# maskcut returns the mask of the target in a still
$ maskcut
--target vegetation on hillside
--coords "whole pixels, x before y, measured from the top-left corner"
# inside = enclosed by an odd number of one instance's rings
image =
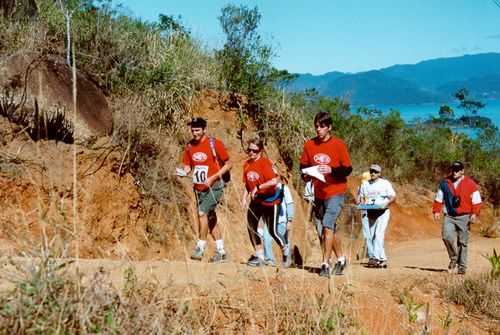
[[[500,156],[498,128],[491,125],[481,128],[476,139],[454,133],[446,122],[406,125],[397,111],[386,114],[364,107],[351,114],[348,100],[322,98],[314,90],[284,95],[281,85],[294,79],[288,72],[272,68],[271,61],[275,51],[264,41],[257,31],[261,16],[257,8],[229,5],[221,9],[219,20],[227,39],[221,50],[208,50],[185,29],[181,22],[168,15],[160,14],[158,22],[144,22],[122,15],[119,8],[112,7],[109,1],[83,1],[79,7],[72,3],[71,37],[77,68],[94,80],[115,104],[116,123],[114,137],[128,151],[128,168],[134,170],[145,187],[144,192],[160,201],[174,194],[157,195],[153,187],[159,183],[153,178],[176,183],[166,170],[151,175],[150,171],[164,151],[158,138],[169,138],[180,145],[186,140],[182,130],[195,94],[204,89],[213,88],[246,95],[254,107],[247,111],[247,116],[258,125],[261,136],[277,143],[281,154],[288,167],[295,172],[303,141],[314,134],[311,120],[318,111],[328,111],[335,120],[335,134],[347,142],[350,150],[355,171],[361,171],[374,162],[381,164],[387,177],[399,183],[419,183],[433,189],[437,180],[447,174],[449,164],[455,160],[462,160],[468,168],[470,174],[481,184],[484,197],[498,207],[500,200]],[[0,20],[0,53],[4,55],[20,50],[30,50],[58,55],[64,60],[66,53],[66,20],[57,1],[39,0],[37,16],[23,16],[21,11]],[[465,108],[474,102],[467,98],[467,91],[461,91]]]
[[[205,89],[227,90],[233,95],[244,94],[250,98],[252,107],[241,117],[255,123],[262,137],[277,144],[282,158],[299,183],[297,163],[305,139],[314,135],[312,120],[317,111],[326,111],[334,117],[335,132],[349,147],[356,172],[364,170],[374,162],[381,164],[387,177],[398,183],[419,183],[434,189],[437,180],[447,174],[450,162],[460,158],[470,169],[472,175],[483,187],[483,195],[497,207],[500,202],[498,128],[483,128],[476,139],[453,133],[446,123],[406,125],[397,111],[385,115],[380,111],[363,108],[352,114],[348,100],[323,98],[312,91],[284,95],[281,85],[294,78],[289,73],[271,66],[273,51],[257,33],[260,16],[257,8],[225,6],[219,19],[228,39],[222,50],[207,50],[179,21],[166,13],[159,16],[159,22],[143,22],[123,15],[106,0],[87,1],[63,0],[72,8],[70,49],[78,69],[94,80],[108,97],[114,112],[116,122],[112,140],[123,147],[125,155],[123,166],[134,174],[145,198],[161,205],[181,200],[172,171],[186,137],[184,130],[195,94]],[[234,332],[252,328],[257,322],[249,311],[247,301],[238,301],[231,295],[215,296],[176,291],[158,287],[156,282],[139,283],[132,268],[126,271],[124,290],[120,292],[102,272],[83,279],[67,269],[71,264],[59,263],[44,249],[41,257],[18,261],[9,259],[14,287],[0,295],[0,332],[39,333],[117,333],[121,332],[156,333],[212,333],[222,329]],[[0,17],[0,54],[4,56],[22,50],[54,55],[65,61],[67,53],[66,20],[56,0],[37,0],[38,15],[22,11]],[[344,333],[356,324],[343,310],[343,301],[332,295],[296,300],[285,298],[287,291],[275,294],[280,298],[266,310],[263,333]]]

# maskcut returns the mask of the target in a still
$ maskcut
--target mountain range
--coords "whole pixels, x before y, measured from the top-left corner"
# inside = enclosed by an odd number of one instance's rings
[[[483,53],[449,58],[441,58],[423,61],[416,64],[398,65],[376,70],[354,73],[346,73],[335,71],[321,75],[299,74],[299,78],[285,89],[290,92],[296,92],[308,89],[315,89],[320,95],[332,98],[339,97],[349,100],[352,105],[378,105],[446,103],[456,100],[453,95],[462,88],[466,88],[470,93],[470,99],[481,100],[500,99],[500,53]]]

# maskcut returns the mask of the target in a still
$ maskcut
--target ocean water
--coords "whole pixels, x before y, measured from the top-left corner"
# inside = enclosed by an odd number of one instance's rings
[[[364,106],[371,109],[378,109],[387,114],[390,110],[398,110],[402,118],[406,123],[410,123],[416,120],[425,121],[431,117],[439,117],[439,111],[441,104],[430,104],[426,105],[380,105]],[[491,100],[487,101],[481,101],[486,107],[479,109],[476,115],[478,116],[489,117],[496,126],[500,128],[500,100]],[[458,118],[465,114],[462,108],[458,108],[458,103],[448,103],[447,105],[453,109],[455,113],[455,117]],[[353,106],[351,110],[356,111],[359,106]]]

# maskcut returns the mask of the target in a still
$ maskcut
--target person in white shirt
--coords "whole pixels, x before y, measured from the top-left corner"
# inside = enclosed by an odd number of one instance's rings
[[[372,235],[371,237],[369,222],[366,210],[362,210],[362,223],[361,221],[363,236],[365,239],[366,251],[366,255],[369,260],[368,265],[371,266],[373,265],[373,260],[375,259],[373,251],[373,246]],[[370,171],[365,171],[367,172],[363,172],[358,190],[358,204],[362,204],[360,193],[361,185],[365,182],[371,179]],[[370,262],[371,259],[371,264]]]
[[[362,205],[370,205],[374,207],[367,210],[368,223],[370,231],[370,235],[373,245],[373,258],[369,260],[368,266],[379,268],[387,268],[387,259],[384,246],[385,231],[388,225],[390,214],[389,206],[396,200],[396,194],[390,182],[386,179],[380,178],[381,172],[381,167],[375,164],[370,167],[370,180],[364,182],[361,186],[359,192],[359,198]]]
[[[290,190],[283,177],[280,175],[277,167],[273,165],[273,170],[279,179],[277,186],[279,194],[279,198],[281,199],[277,230],[279,235],[284,237],[288,242],[287,248],[290,249],[291,242],[290,241],[289,231],[292,227],[294,212],[294,202]],[[272,266],[276,266],[276,261],[273,254],[272,245],[273,238],[271,236],[265,224],[261,234],[264,241],[265,261],[265,265]],[[287,258],[290,260],[282,263],[283,268],[289,267],[291,262],[291,258]],[[260,226],[258,230],[260,231]]]

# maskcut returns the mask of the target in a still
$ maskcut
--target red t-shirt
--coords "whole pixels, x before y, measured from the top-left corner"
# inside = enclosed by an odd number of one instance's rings
[[[202,183],[209,177],[218,172],[220,168],[219,164],[214,156],[210,147],[210,140],[207,136],[199,142],[192,141],[186,145],[182,161],[184,165],[192,167],[193,172],[192,176],[195,189],[202,191],[209,189]],[[225,162],[229,159],[229,155],[223,143],[214,137],[214,147],[217,154],[221,161]]]
[[[300,160],[300,164],[308,167],[320,165],[327,165],[331,167],[340,167],[341,165],[345,167],[351,166],[350,159],[346,144],[342,140],[332,135],[329,141],[323,142],[315,138],[311,139],[306,142],[304,146],[304,150]],[[336,195],[345,194],[347,189],[347,178],[335,178],[329,174],[325,174],[325,183],[313,177],[314,187],[314,191],[316,199],[324,200]]]
[[[276,176],[272,168],[271,162],[266,158],[261,156],[257,161],[248,160],[244,163],[243,172],[243,181],[248,192],[250,192],[258,185],[262,184],[271,179],[276,178]],[[274,196],[277,190],[277,186],[273,186],[275,187],[262,189],[258,190],[255,198],[253,201],[260,203],[267,206],[271,206],[279,203],[279,199],[272,202],[264,202],[264,199]]]

